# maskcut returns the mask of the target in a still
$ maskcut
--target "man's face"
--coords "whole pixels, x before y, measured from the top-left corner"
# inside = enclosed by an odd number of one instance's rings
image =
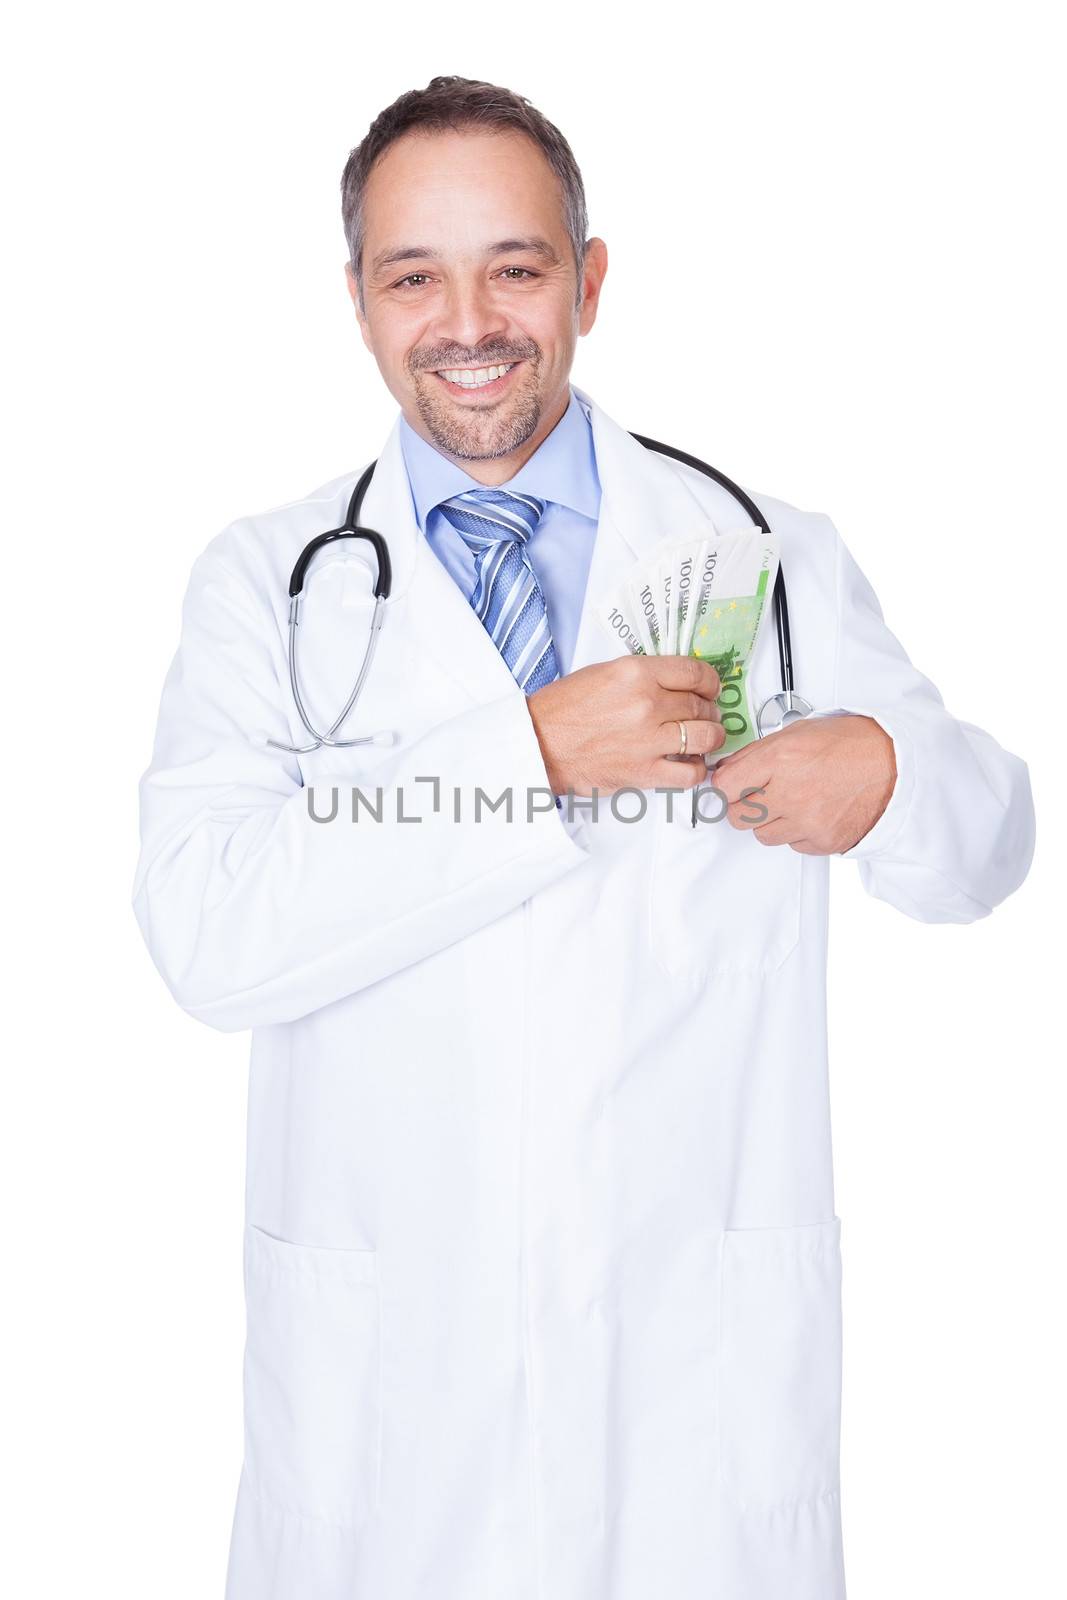
[[[607,261],[603,240],[588,242],[579,306],[577,265],[564,223],[560,183],[536,143],[520,133],[451,131],[437,134],[408,133],[389,148],[371,173],[365,198],[364,309],[350,267],[345,270],[363,337],[410,426],[458,463],[496,462],[476,475],[499,482],[512,475],[560,419],[569,400],[568,383],[577,338],[591,329]]]

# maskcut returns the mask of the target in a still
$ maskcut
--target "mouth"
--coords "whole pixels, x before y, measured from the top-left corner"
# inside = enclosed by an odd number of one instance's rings
[[[439,380],[447,392],[456,397],[475,395],[484,398],[492,398],[502,394],[511,381],[516,370],[522,363],[518,361],[510,363],[498,363],[479,368],[452,368],[435,371],[431,374]]]

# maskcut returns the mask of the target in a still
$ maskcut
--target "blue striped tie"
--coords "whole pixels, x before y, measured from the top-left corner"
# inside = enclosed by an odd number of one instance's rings
[[[520,687],[527,695],[556,679],[560,672],[547,617],[546,603],[525,547],[545,508],[544,500],[499,489],[468,490],[440,503],[440,510],[474,554],[477,579],[471,603]]]

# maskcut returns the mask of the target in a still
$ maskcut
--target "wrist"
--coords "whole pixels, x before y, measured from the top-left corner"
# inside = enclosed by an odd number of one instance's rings
[[[536,703],[545,690],[538,690],[526,698],[526,704],[538,743],[549,786],[555,796],[565,792],[567,785],[565,775],[555,758],[542,712],[543,706]]]

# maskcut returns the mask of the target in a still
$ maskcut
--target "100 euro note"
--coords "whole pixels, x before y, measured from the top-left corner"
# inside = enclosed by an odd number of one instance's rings
[[[706,598],[697,608],[689,653],[710,663],[718,673],[722,689],[717,701],[726,735],[725,742],[715,754],[715,761],[750,743],[757,735],[749,691],[749,672],[760,630],[769,607],[778,565],[777,549],[762,533],[734,552],[737,559],[728,563],[721,582],[712,583]]]
[[[620,598],[602,604],[599,615],[613,638],[635,654],[689,654],[709,662],[719,674],[721,690],[718,702],[727,739],[711,760],[711,764],[757,737],[747,675],[769,607],[778,567],[777,541],[759,529],[746,528],[700,540],[678,542],[658,548],[649,561],[637,564],[623,579]]]

